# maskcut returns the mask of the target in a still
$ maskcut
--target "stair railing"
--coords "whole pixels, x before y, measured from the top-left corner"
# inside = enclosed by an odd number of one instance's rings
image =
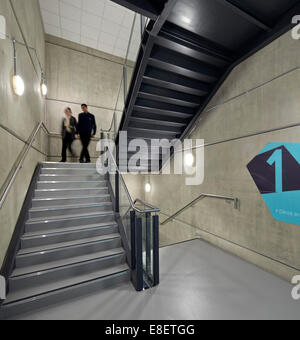
[[[159,284],[159,215],[160,209],[153,206],[138,199],[134,201],[131,196],[123,176],[119,169],[116,160],[108,148],[108,150],[112,161],[115,167],[114,171],[108,174],[109,183],[111,193],[114,197],[114,209],[117,214],[118,223],[121,227],[121,231],[123,242],[131,269],[131,279],[137,291],[153,287]],[[128,93],[128,68],[132,68],[135,63],[130,56],[133,52],[138,52],[132,50],[133,46],[132,42],[135,28],[138,23],[138,15],[135,14],[128,43],[124,65],[116,102],[115,109],[110,129],[101,133],[101,139],[116,139],[118,135],[121,122],[125,112],[124,110],[121,117],[117,115],[119,107],[125,108],[125,104]],[[141,42],[148,21],[141,16],[140,18]]]
[[[238,209],[239,203],[239,199],[237,198],[225,196],[216,195],[210,194],[205,194],[203,193],[198,196],[198,197],[188,204],[179,210],[164,221],[160,224],[163,225],[165,225],[169,223],[175,219],[176,217],[180,215],[185,211],[191,207],[192,207],[200,201],[206,198],[218,199],[227,201],[228,202],[234,202],[234,208],[237,209]]]
[[[0,208],[1,210],[3,206],[12,187],[19,173],[22,168],[27,156],[29,151],[32,147],[37,135],[42,128],[46,133],[49,137],[50,134],[47,128],[43,122],[40,122],[36,127],[31,135],[28,142],[26,142],[26,146],[25,148],[22,152],[20,156],[20,159],[16,166],[15,170],[12,169],[6,180],[4,185],[1,189]]]
[[[108,174],[111,189],[114,197],[114,208],[117,215],[118,224],[122,229],[121,234],[124,235],[123,240],[124,246],[128,254],[128,261],[131,268],[131,279],[137,291],[141,291],[145,289],[153,287],[159,284],[159,215],[160,209],[157,208],[139,199],[133,200],[127,186],[124,178],[118,167],[114,157],[108,149],[115,170]]]

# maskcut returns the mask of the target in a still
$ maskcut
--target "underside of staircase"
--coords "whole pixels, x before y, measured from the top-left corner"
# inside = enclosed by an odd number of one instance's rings
[[[98,174],[95,164],[44,163],[39,166],[39,172],[34,184],[34,192],[25,223],[24,229],[13,264],[13,270],[8,279],[8,295],[0,310],[0,318],[7,318],[18,313],[22,313],[70,298],[79,296],[83,294],[95,292],[118,283],[130,280],[130,273],[113,207],[113,200],[106,177]]]
[[[233,69],[242,62],[289,30],[293,27],[292,18],[300,13],[300,0],[247,0],[241,1],[231,0],[112,0],[117,3],[150,18],[143,37],[125,106],[123,117],[120,130],[128,133],[125,148],[130,141],[137,138],[144,138],[147,142],[149,147],[142,150],[146,156],[161,168],[166,150],[162,148],[157,152],[151,152],[151,139],[184,139],[195,125],[197,120]],[[126,164],[127,160],[121,159],[119,165]],[[141,171],[149,171],[150,163],[144,170],[141,166]],[[129,151],[128,160],[133,155]]]

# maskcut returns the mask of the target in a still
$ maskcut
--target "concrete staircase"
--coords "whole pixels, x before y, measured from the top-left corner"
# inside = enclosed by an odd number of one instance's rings
[[[53,303],[59,302],[63,299],[79,296],[88,293],[128,280],[130,275],[120,235],[113,210],[112,202],[105,177],[98,174],[94,164],[48,163],[44,163],[38,180],[28,219],[25,225],[25,233],[21,240],[21,247],[15,259],[15,269],[9,279],[9,293],[5,302],[0,310],[0,317],[5,318]]]

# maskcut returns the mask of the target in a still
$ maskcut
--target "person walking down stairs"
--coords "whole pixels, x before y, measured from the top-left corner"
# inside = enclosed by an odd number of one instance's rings
[[[80,158],[80,163],[84,163],[84,159],[86,163],[90,163],[91,161],[89,152],[88,148],[92,137],[95,137],[97,130],[96,122],[95,117],[93,114],[89,113],[88,108],[86,104],[82,104],[81,108],[82,108],[83,111],[80,115],[79,113],[78,130],[82,144],[82,150]]]
[[[72,148],[72,144],[75,139],[75,137],[77,133],[77,121],[75,117],[73,117],[71,107],[70,109],[69,107],[65,109],[65,117],[62,122],[62,138],[63,142],[62,149],[62,158],[61,162],[65,163],[67,159],[67,149],[69,150],[73,158],[74,156],[73,150]]]

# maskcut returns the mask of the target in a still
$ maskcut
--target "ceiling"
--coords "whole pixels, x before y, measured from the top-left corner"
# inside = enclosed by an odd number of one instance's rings
[[[134,12],[118,5],[109,0],[40,0],[41,10],[46,33],[55,36],[123,58],[126,56],[127,48],[134,19]],[[140,32],[140,21],[136,20],[132,44],[129,52],[128,59],[135,60],[139,49],[141,37]]]

